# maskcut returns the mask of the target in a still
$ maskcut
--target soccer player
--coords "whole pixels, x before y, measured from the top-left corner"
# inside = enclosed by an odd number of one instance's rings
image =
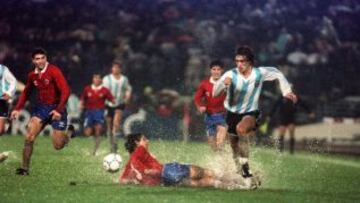
[[[17,83],[16,79],[10,71],[5,65],[0,64],[0,136],[4,134],[6,129],[5,130],[5,126],[9,113],[9,103],[13,96],[14,96],[16,89],[16,83]],[[0,162],[2,162],[7,159],[8,155],[8,153],[4,152],[0,154]]]
[[[295,104],[290,100],[288,98],[280,97],[276,102],[273,107],[269,115],[269,118],[273,117],[275,113],[279,112],[278,117],[278,126],[279,124],[278,130],[279,134],[278,147],[280,152],[284,152],[284,138],[287,130],[289,133],[290,137],[289,141],[290,145],[290,153],[292,154],[294,153],[295,143],[295,126],[296,128],[295,121],[296,113],[300,107],[304,109],[308,114],[310,118],[316,117],[315,116],[315,115],[310,109],[306,103],[300,98],[298,98],[298,100],[296,104]]]
[[[35,90],[37,94],[37,102],[32,111],[32,115],[28,124],[23,151],[22,166],[16,170],[16,174],[21,175],[29,175],[30,162],[33,149],[33,145],[36,138],[48,123],[53,127],[52,139],[53,147],[57,150],[62,149],[68,142],[74,131],[73,126],[69,126],[68,130],[66,133],[67,121],[67,112],[65,106],[70,93],[70,89],[59,67],[48,62],[47,58],[47,54],[45,50],[41,48],[37,48],[32,53],[32,62],[36,68],[28,74],[26,85],[24,90],[20,96],[19,100],[11,114],[11,119],[16,119],[19,115],[20,111],[24,106],[31,92]]]
[[[87,136],[91,136],[94,131],[95,141],[95,147],[92,155],[96,155],[97,150],[99,147],[101,138],[102,128],[103,124],[105,124],[105,120],[104,116],[105,110],[105,101],[108,100],[114,102],[114,98],[110,91],[102,85],[102,79],[100,74],[94,74],[92,80],[92,84],[85,87],[82,93],[80,100],[80,104],[81,108],[86,108],[85,117],[84,128],[84,134]]]
[[[225,108],[227,111],[226,121],[228,126],[228,130],[233,156],[238,173],[241,173],[243,177],[252,177],[252,174],[249,168],[248,157],[249,159],[249,135],[253,133],[258,124],[260,112],[258,108],[258,102],[263,82],[266,81],[278,80],[282,94],[285,97],[296,103],[298,97],[293,93],[290,85],[282,73],[277,69],[273,67],[254,67],[254,56],[252,50],[246,46],[241,46],[236,50],[235,59],[236,67],[226,72],[214,85],[213,94],[215,96],[221,95],[224,90],[226,91],[226,98],[224,104]]]
[[[205,125],[208,138],[208,142],[211,147],[214,151],[219,151],[223,148],[223,144],[226,136],[225,109],[223,104],[226,96],[225,92],[221,93],[221,95],[217,97],[212,97],[213,86],[216,81],[220,78],[223,72],[223,66],[221,62],[216,60],[210,63],[210,78],[203,80],[200,84],[195,94],[194,98],[194,102],[198,112],[202,114],[205,113]]]
[[[198,187],[207,187],[226,188],[231,187],[234,189],[255,189],[260,184],[258,180],[254,179],[248,179],[244,182],[243,178],[238,179],[233,177],[231,180],[219,177],[211,170],[194,165],[182,164],[176,162],[164,164],[162,164],[148,151],[149,141],[143,134],[135,133],[127,136],[125,147],[130,154],[129,160],[126,165],[124,170],[120,178],[120,184],[130,184],[153,185],[158,185],[162,184],[167,186],[180,185]]]
[[[111,69],[111,73],[107,75],[103,78],[103,83],[104,87],[108,88],[112,94],[115,98],[115,103],[106,102],[106,108],[107,112],[106,117],[107,129],[107,133],[110,137],[111,151],[112,153],[116,153],[117,149],[117,142],[116,138],[120,132],[120,128],[122,120],[122,115],[124,110],[126,106],[130,100],[132,89],[127,77],[121,73],[122,63],[117,61],[112,63]]]

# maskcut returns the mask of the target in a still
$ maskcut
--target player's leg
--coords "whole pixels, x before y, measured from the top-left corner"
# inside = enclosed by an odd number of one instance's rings
[[[5,127],[6,121],[7,121],[6,117],[0,117],[0,136],[4,134],[6,130]]]
[[[296,124],[292,123],[288,125],[289,132],[290,136],[290,153],[292,154],[294,153],[295,143],[295,125]]]
[[[217,127],[216,140],[216,147],[217,151],[222,151],[224,148],[224,144],[227,134],[227,129],[226,127],[222,125],[218,125]]]
[[[208,136],[207,139],[207,141],[210,147],[213,151],[216,151],[217,150],[216,145],[216,140],[215,136]]]
[[[74,133],[73,126],[71,125],[70,124],[67,130],[67,113],[65,109],[65,111],[61,113],[61,117],[60,120],[52,120],[51,123],[53,129],[52,138],[53,145],[54,149],[59,150],[65,147],[66,145],[70,140],[73,137]]]
[[[88,137],[92,136],[93,132],[93,128],[90,126],[88,126],[84,128],[84,134],[87,138]]]
[[[95,156],[98,149],[100,145],[101,139],[102,128],[102,124],[96,123],[98,124],[95,124],[94,128],[95,142],[95,146],[93,154]]]
[[[5,126],[6,118],[4,117],[0,117],[0,136],[2,136],[5,130]],[[0,151],[0,163],[4,161],[8,158],[7,154],[5,152],[1,153]]]
[[[239,138],[238,140],[239,150],[238,164],[241,165],[241,172],[243,177],[252,177],[250,170],[248,160],[249,162],[250,146],[250,142],[249,137],[251,133],[253,133],[256,126],[256,121],[255,117],[250,115],[245,115],[237,125],[236,127],[236,131]]]
[[[287,127],[288,126],[282,125],[281,124],[278,128],[278,148],[280,152],[283,152],[284,148],[284,139]]]
[[[9,115],[9,105],[6,100],[0,99],[0,136],[5,133],[6,130],[5,125],[7,121],[7,119]]]
[[[122,117],[123,111],[119,109],[116,109],[114,113],[114,117],[112,125],[113,125],[112,131],[110,139],[111,151],[112,153],[116,153],[118,148],[117,143],[117,137],[120,132],[120,128],[122,120]]]
[[[189,168],[189,175],[188,184],[189,186],[198,187],[213,187],[220,184],[220,181],[217,182],[217,180],[215,177],[215,173],[211,170],[203,168],[198,166],[192,165],[190,165]]]
[[[29,122],[27,125],[27,131],[25,136],[25,140],[23,150],[22,166],[16,170],[16,174],[21,175],[28,175],[29,173],[28,171],[30,166],[30,162],[33,150],[33,145],[36,138],[43,128],[43,123],[41,119],[37,117],[33,116],[34,117],[31,117]]]

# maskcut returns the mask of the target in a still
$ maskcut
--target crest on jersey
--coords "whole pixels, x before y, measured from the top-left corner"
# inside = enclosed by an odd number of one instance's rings
[[[92,95],[92,93],[90,92],[86,95],[89,97],[93,96]]]
[[[34,83],[34,86],[38,86],[38,81],[36,80],[32,83]]]
[[[47,79],[44,80],[45,85],[48,85],[49,84],[49,80]]]
[[[207,97],[210,97],[210,92],[206,91],[205,94]]]

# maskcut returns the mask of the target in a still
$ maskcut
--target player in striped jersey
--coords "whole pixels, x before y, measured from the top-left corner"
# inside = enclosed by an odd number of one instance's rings
[[[0,64],[0,135],[4,134],[5,128],[5,123],[7,119],[9,112],[9,100],[14,96],[16,89],[16,83],[17,83],[16,79],[6,66]]]
[[[214,86],[213,93],[214,96],[218,96],[225,90],[227,94],[224,104],[227,114],[226,120],[228,127],[228,132],[230,135],[230,141],[234,159],[238,172],[242,174],[244,178],[253,176],[250,171],[248,162],[249,154],[249,135],[256,129],[259,118],[260,112],[258,108],[258,102],[263,82],[266,81],[278,80],[279,82],[281,91],[283,96],[291,100],[295,103],[297,102],[297,96],[293,93],[290,85],[282,73],[277,69],[273,67],[254,67],[254,56],[251,49],[245,45],[237,49],[235,59],[236,67],[228,71],[218,80]]]
[[[129,82],[127,77],[121,73],[122,63],[117,61],[112,63],[111,73],[107,75],[103,79],[103,83],[104,87],[108,88],[115,99],[115,103],[106,102],[106,107],[107,113],[106,117],[107,129],[107,133],[110,138],[111,152],[116,153],[117,149],[117,144],[116,137],[120,131],[120,127],[122,118],[123,111],[126,105],[129,101],[131,96],[132,88]]]
[[[16,88],[16,79],[10,71],[5,65],[0,64],[0,137],[5,131],[5,123],[6,123],[9,112],[9,101],[14,95]],[[0,153],[0,163],[7,159],[8,155],[6,152],[2,152],[4,153]]]

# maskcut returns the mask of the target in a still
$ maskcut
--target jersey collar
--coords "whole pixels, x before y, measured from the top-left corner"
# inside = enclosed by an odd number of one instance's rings
[[[48,67],[49,63],[47,61],[44,68],[44,69],[40,71],[36,68],[35,67],[35,72],[36,74],[40,73],[44,73]]]

